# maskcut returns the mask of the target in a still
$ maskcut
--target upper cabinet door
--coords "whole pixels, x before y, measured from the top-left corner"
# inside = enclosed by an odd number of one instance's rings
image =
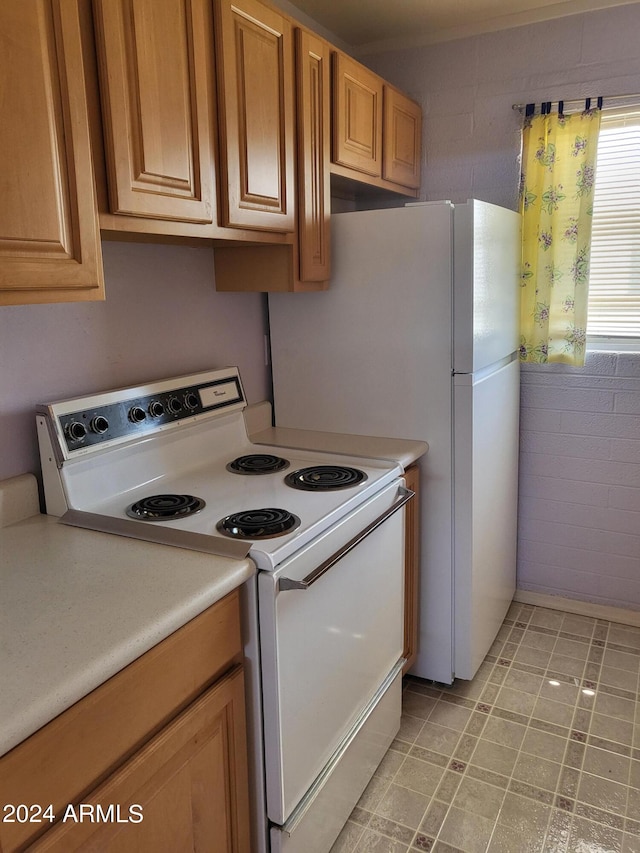
[[[216,0],[216,51],[219,104],[221,224],[236,227],[288,232],[294,230],[294,167],[293,58],[292,25],[283,14],[255,0]]]
[[[298,204],[299,276],[302,281],[326,281],[330,275],[330,48],[327,42],[304,30],[296,29],[297,126],[298,142]]]
[[[375,177],[382,177],[382,114],[383,84],[380,78],[356,61],[341,53],[334,53],[334,67],[333,142],[332,161]]]
[[[88,124],[77,0],[29,0],[29,2],[0,2],[0,86],[3,117],[0,126],[0,304],[95,300],[104,298],[100,242]]]
[[[420,185],[421,132],[422,114],[420,106],[390,86],[384,85],[384,134],[383,157],[383,178],[404,186],[417,189]]]
[[[215,213],[213,43],[213,26],[209,0],[94,0],[94,5],[103,110],[103,118],[110,207],[112,212],[181,222],[212,223]]]

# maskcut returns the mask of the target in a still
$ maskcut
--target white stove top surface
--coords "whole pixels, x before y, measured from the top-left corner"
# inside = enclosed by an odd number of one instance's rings
[[[246,401],[237,368],[229,367],[39,406],[38,424],[41,453],[45,462],[45,493],[49,491],[55,511],[67,523],[143,539],[234,556],[249,554],[260,568],[271,569],[342,520],[402,474],[402,467],[393,461],[252,444],[247,435],[243,414]],[[299,517],[300,525],[281,535],[267,538],[231,537],[217,529],[218,522],[234,513],[276,508]],[[363,482],[335,490],[302,491],[286,484],[286,473],[316,465],[340,465],[355,468],[367,474]],[[174,519],[131,520],[126,509],[146,497],[169,495],[191,495],[206,503],[199,512]],[[253,454],[282,456],[290,463],[285,470],[254,475],[237,474],[225,467],[237,457]]]
[[[322,533],[402,473],[400,466],[388,460],[378,460],[257,445],[246,441],[230,450],[217,450],[207,458],[202,456],[202,447],[192,450],[200,461],[197,466],[181,472],[168,473],[164,465],[156,476],[151,469],[146,477],[133,474],[132,482],[120,482],[119,489],[94,470],[95,483],[103,483],[111,493],[107,497],[98,493],[95,487],[89,490],[78,488],[72,473],[68,481],[69,504],[72,508],[116,519],[129,519],[126,510],[134,502],[153,495],[168,494],[192,495],[205,501],[205,507],[197,513],[172,520],[134,521],[140,527],[139,536],[153,539],[153,528],[164,527],[237,541],[236,537],[227,537],[216,528],[222,518],[237,512],[275,507],[292,513],[300,518],[300,525],[290,532],[270,538],[253,540],[238,538],[251,544],[249,554],[260,568],[272,569],[308,542]],[[286,475],[299,469],[315,465],[339,465],[355,468],[366,473],[366,480],[353,486],[329,491],[306,491],[293,488],[285,483]],[[225,466],[234,459],[247,454],[272,455],[286,459],[290,465],[284,470],[267,474],[248,475],[231,472]],[[111,473],[119,467],[127,468],[126,458],[108,465]],[[155,453],[162,459],[162,447],[155,447]],[[128,463],[135,463],[139,455]]]

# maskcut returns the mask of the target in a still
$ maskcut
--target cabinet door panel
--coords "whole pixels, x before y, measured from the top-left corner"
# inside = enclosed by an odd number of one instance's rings
[[[420,470],[417,462],[405,469],[404,476],[407,488],[414,492],[414,497],[405,510],[405,537],[404,632],[404,643],[403,656],[406,660],[403,670],[403,674],[407,673],[413,665],[417,656],[419,640],[419,612],[420,514]]]
[[[334,53],[334,64],[333,162],[378,177],[382,175],[382,94],[383,88],[381,79],[352,59],[340,53]]]
[[[79,849],[100,851],[104,853],[138,853],[142,850],[166,853],[189,850],[195,853],[250,853],[243,669],[239,666],[197,700],[92,793],[82,799],[87,816],[91,808],[95,816],[99,805],[104,813],[112,803],[119,808],[108,822],[75,821],[71,818],[53,828],[28,849],[34,853],[66,853]]]
[[[308,32],[298,29],[296,35],[298,163],[298,223],[300,280],[305,281],[326,281],[330,276],[330,173],[329,169],[330,137],[330,51],[328,43]]]
[[[210,5],[204,0],[94,0],[101,83],[110,205],[111,212],[178,221],[209,223],[213,221],[215,189],[213,138],[213,38]]]
[[[219,0],[216,7],[218,12],[216,51],[220,110],[221,188],[223,225],[279,231],[294,230],[293,123],[293,53],[291,24],[282,14],[253,0],[232,3],[228,0]]]
[[[384,86],[383,178],[411,188],[419,188],[420,184],[421,129],[422,114],[419,105],[390,87]]]
[[[2,80],[2,113],[5,119],[0,122],[0,195],[0,303],[63,301],[103,298],[101,254],[90,147],[78,13],[74,0],[31,0],[27,3],[0,3],[0,76]]]

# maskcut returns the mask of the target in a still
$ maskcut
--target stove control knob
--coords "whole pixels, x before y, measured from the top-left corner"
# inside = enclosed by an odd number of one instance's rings
[[[87,431],[85,425],[77,421],[71,421],[65,425],[64,431],[66,435],[70,440],[79,441],[86,437]]]
[[[136,424],[142,423],[146,418],[146,412],[139,406],[134,406],[129,409],[128,416],[129,420],[133,423]]]
[[[107,419],[103,416],[95,416],[90,422],[90,427],[91,431],[97,434],[103,434],[107,431],[109,427],[109,423]]]
[[[153,418],[158,418],[164,414],[164,408],[161,402],[157,400],[150,402],[148,409],[149,414]]]
[[[167,410],[172,414],[177,414],[181,411],[183,407],[181,401],[177,397],[173,397],[168,400],[167,405]]]
[[[198,395],[194,392],[188,392],[185,396],[184,401],[187,408],[192,411],[198,408],[199,402]]]

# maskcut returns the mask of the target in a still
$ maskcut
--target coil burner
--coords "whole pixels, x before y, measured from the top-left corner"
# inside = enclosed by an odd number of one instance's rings
[[[249,475],[258,475],[272,473],[284,470],[288,468],[290,463],[286,459],[270,454],[249,454],[237,458],[227,464],[226,469],[234,473]]]
[[[204,500],[190,495],[163,494],[145,497],[127,507],[126,512],[128,516],[137,520],[152,521],[161,521],[172,520],[195,514],[203,509],[206,505]]]
[[[314,491],[312,490],[327,491],[351,487],[366,481],[367,476],[363,471],[351,467],[335,465],[319,465],[305,468],[292,472],[285,477],[286,484],[296,489]]]
[[[284,535],[296,529],[300,524],[300,518],[286,510],[278,508],[259,508],[235,513],[220,520],[217,525],[218,531],[230,537],[246,539],[265,539]]]

